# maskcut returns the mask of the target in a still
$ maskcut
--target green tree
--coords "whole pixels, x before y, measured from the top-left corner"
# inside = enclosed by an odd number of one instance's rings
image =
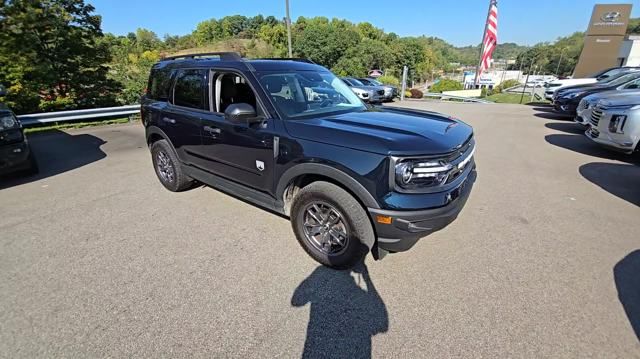
[[[94,6],[84,4],[84,0],[41,0],[21,1],[0,0],[0,82],[8,87],[9,93],[6,100],[18,113],[76,107],[82,108],[113,104],[117,85],[107,78],[107,64],[110,58],[109,50],[105,42],[99,41],[103,36],[101,29],[101,17],[94,14]]]
[[[333,67],[349,48],[356,46],[360,40],[360,36],[351,26],[351,28],[344,22],[339,21],[325,22],[326,18],[314,18],[309,21],[306,26],[304,31],[297,33],[293,42],[294,53],[298,56],[310,59],[329,68]]]

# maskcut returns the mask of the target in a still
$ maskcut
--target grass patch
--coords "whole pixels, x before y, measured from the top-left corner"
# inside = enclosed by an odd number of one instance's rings
[[[111,119],[99,121],[85,122],[67,122],[53,123],[33,126],[31,127],[26,127],[24,130],[25,133],[31,133],[47,131],[52,130],[75,129],[89,127],[108,125],[115,124],[121,124],[130,122],[129,118],[117,118],[115,119]]]
[[[522,104],[528,104],[532,95],[525,93],[523,97],[522,94],[506,93],[498,93],[485,97],[484,99],[498,103],[520,104],[521,99],[522,97]]]

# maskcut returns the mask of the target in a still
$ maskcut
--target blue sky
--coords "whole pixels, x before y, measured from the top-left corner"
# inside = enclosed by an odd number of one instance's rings
[[[389,32],[394,32],[402,36],[418,35],[437,36],[457,46],[480,43],[489,0],[452,0],[444,1],[422,0],[367,0],[290,0],[291,15],[294,20],[299,16],[311,17],[320,16],[343,18],[355,22],[367,21]],[[96,12],[103,17],[103,31],[118,34],[125,34],[141,27],[149,29],[161,36],[165,34],[183,35],[191,32],[199,21],[237,14],[252,16],[259,14],[275,16],[280,19],[285,16],[285,0],[182,0],[178,1],[152,0],[86,0],[96,7]],[[512,42],[530,45],[544,41],[553,41],[558,37],[585,30],[594,4],[599,3],[634,3],[632,17],[640,17],[640,2],[624,0],[534,0],[499,0],[499,43]]]

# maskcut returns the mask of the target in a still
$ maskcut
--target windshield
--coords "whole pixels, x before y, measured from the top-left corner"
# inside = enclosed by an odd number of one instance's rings
[[[629,73],[625,74],[622,74],[615,77],[605,83],[604,84],[604,85],[609,86],[618,86],[624,84],[629,81],[633,80],[639,77],[640,77],[640,73]]]
[[[381,86],[384,85],[380,82],[374,79],[368,79],[368,81],[372,84],[376,86]]]
[[[348,78],[344,80],[346,80],[353,86],[367,86],[360,81],[356,79],[350,78]]]
[[[346,84],[330,72],[296,71],[292,72],[264,73],[259,75],[259,81],[273,101],[279,112],[289,118],[295,118],[314,115],[366,110],[365,106]]]

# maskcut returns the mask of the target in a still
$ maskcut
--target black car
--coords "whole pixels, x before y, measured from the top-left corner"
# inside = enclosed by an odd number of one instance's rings
[[[142,100],[142,117],[155,171],[161,183],[170,191],[181,191],[192,187],[193,181],[201,182],[290,218],[293,230],[299,242],[309,255],[324,265],[341,268],[351,266],[370,250],[377,260],[388,253],[408,250],[421,238],[448,225],[458,216],[468,198],[476,177],[474,157],[475,143],[472,128],[459,120],[433,112],[366,106],[339,78],[323,67],[301,59],[246,60],[234,53],[209,53],[166,58],[152,67],[147,93]]]
[[[629,89],[634,89],[639,87],[640,71],[625,73],[614,77],[610,80],[605,82],[600,82],[592,84],[571,86],[561,90],[554,96],[553,107],[555,111],[561,114],[571,116],[576,116],[576,111],[579,104],[582,99],[587,96],[595,93],[612,90]]]
[[[22,172],[26,174],[33,174],[38,172],[38,166],[34,155],[30,148],[22,126],[20,122],[9,108],[0,102],[0,177],[12,173]]]

